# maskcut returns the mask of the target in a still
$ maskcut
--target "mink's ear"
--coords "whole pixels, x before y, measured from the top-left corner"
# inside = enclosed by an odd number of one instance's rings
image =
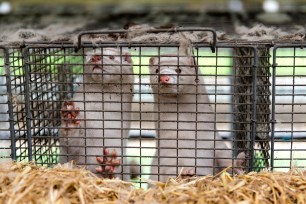
[[[193,57],[189,57],[190,65],[194,66],[195,64],[195,58]]]
[[[156,58],[155,57],[151,57],[149,60],[149,65],[154,65],[155,64],[155,60]]]

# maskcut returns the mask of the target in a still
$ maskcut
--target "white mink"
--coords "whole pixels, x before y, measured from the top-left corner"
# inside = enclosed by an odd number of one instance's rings
[[[209,101],[206,89],[202,77],[197,85],[195,82],[196,71],[193,57],[178,57],[176,53],[171,55],[165,55],[150,58],[150,81],[154,95],[155,105],[154,109],[155,111],[158,140],[157,144],[158,148],[152,166],[150,179],[155,180],[166,181],[168,177],[174,177],[178,175],[184,166],[183,174],[188,175],[188,174],[205,175],[217,173],[221,169],[214,166],[225,168],[223,167],[241,165],[245,157],[244,153],[240,153],[237,160],[232,161],[232,150],[227,147],[225,143],[215,131],[214,118],[214,113]],[[235,168],[234,173],[242,173],[242,168]],[[199,76],[201,71],[198,71]]]
[[[96,160],[96,156],[103,156],[103,148],[114,149],[121,163],[125,164],[126,158],[121,156],[125,155],[124,150],[126,143],[131,116],[130,112],[132,99],[134,78],[132,68],[132,62],[130,54],[126,51],[115,48],[102,48],[86,53],[86,58],[83,82],[71,101],[65,104],[62,110],[62,123],[60,133],[61,154],[60,159],[60,163],[64,163],[73,159],[79,165],[87,165],[89,170],[95,172],[98,164]],[[124,165],[119,165],[115,173],[128,173],[127,169],[123,171]],[[76,117],[71,117],[74,111]]]

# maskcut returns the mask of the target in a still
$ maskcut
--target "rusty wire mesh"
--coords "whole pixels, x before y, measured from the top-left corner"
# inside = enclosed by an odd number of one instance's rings
[[[270,67],[269,58],[270,56],[268,48],[260,48],[256,49],[247,47],[234,48],[236,54],[235,61],[235,71],[234,82],[235,86],[234,91],[234,112],[235,122],[234,126],[236,131],[235,136],[235,143],[238,152],[244,149],[248,149],[248,155],[252,158],[249,165],[252,170],[260,170],[263,168],[268,168],[269,164],[269,156],[270,146],[269,142],[270,122],[271,118],[270,107],[271,102],[270,99],[271,92],[270,91]],[[258,52],[256,56],[254,52]]]

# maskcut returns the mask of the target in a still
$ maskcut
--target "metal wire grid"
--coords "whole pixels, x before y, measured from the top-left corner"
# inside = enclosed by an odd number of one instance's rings
[[[82,65],[85,52],[92,47],[85,48],[80,54],[74,54],[73,49],[68,47],[59,49],[60,51],[54,52],[50,55],[51,51],[57,48],[39,48],[28,47],[29,53],[27,57],[28,61],[25,68],[28,75],[36,79],[27,84],[31,94],[26,96],[30,98],[29,103],[31,118],[27,122],[31,130],[31,138],[33,150],[32,153],[36,159],[44,153],[39,151],[44,144],[51,148],[55,146],[56,137],[50,140],[42,139],[42,136],[56,136],[56,130],[51,134],[47,134],[45,129],[49,124],[49,129],[56,129],[60,123],[59,113],[61,109],[63,101],[67,99],[66,95],[72,95],[73,91],[66,91],[64,87],[71,87],[74,83],[65,80],[72,72],[69,68],[67,73],[67,67],[73,68],[78,65]],[[148,59],[152,56],[158,56],[158,53],[168,53],[170,48],[169,45],[157,48],[147,47],[140,47],[132,48],[134,53],[134,57],[138,58],[139,62],[134,63],[134,67],[137,67],[139,74],[134,74],[138,81],[133,85],[138,87],[139,102],[132,102],[134,106],[133,110],[134,114],[139,114],[138,119],[135,115],[131,122],[140,124],[136,127],[130,129],[140,132],[140,135],[146,135],[146,131],[154,132],[154,127],[147,127],[156,121],[152,118],[146,120],[142,117],[148,117],[149,113],[143,113],[143,109],[146,110],[147,106],[151,106],[155,103],[150,99],[146,102],[149,93],[142,94],[142,89],[148,88],[150,84],[147,71],[144,71],[147,67]],[[231,69],[231,65],[222,62],[222,58],[218,49],[215,56],[219,56],[219,59],[214,63],[213,56],[207,56],[207,53],[211,53],[210,49],[206,47],[198,48],[196,60],[201,62],[206,57],[213,59],[207,64],[199,65],[199,69],[205,68],[208,76],[211,80],[206,85],[210,90],[213,103],[214,109],[227,109],[223,106],[230,106],[232,102],[228,101],[217,102],[224,99],[219,94],[216,89],[218,87],[217,83],[222,82],[225,88],[230,89],[230,81],[226,78],[228,74],[224,75],[222,80],[215,76],[217,72],[216,64],[219,70],[224,69]],[[214,124],[221,123],[228,125],[230,123],[229,118],[230,114],[229,110],[223,110],[223,112],[215,114],[214,119],[221,121]],[[228,60],[231,56],[227,56],[231,49],[225,47],[221,53],[227,53],[223,57]],[[228,127],[219,131],[229,135],[231,131]],[[79,58],[77,63],[69,61],[71,56]],[[141,164],[142,160],[138,156],[134,156]],[[62,99],[54,98],[57,94],[61,95]],[[39,138],[43,144],[34,141]],[[55,106],[54,103],[61,103],[61,106]],[[58,60],[50,61],[50,57],[52,57]],[[172,50],[176,50],[178,46],[173,46]],[[225,119],[221,116],[224,114],[228,115]],[[54,91],[48,87],[56,87]],[[137,146],[129,146],[135,150]],[[48,164],[53,164],[56,162],[45,162]],[[147,147],[146,149],[153,149],[153,147]],[[144,161],[146,167],[148,162]],[[155,53],[155,55],[145,53],[150,53]],[[198,54],[203,52],[202,56]],[[47,120],[45,115],[49,116]],[[130,158],[133,160],[133,154]],[[40,59],[44,59],[43,63]],[[48,86],[45,85],[47,82]],[[50,95],[53,97],[48,97]]]
[[[0,158],[5,159],[9,159],[12,152],[11,151],[9,134],[10,136],[10,130],[8,110],[9,109],[7,101],[8,101],[7,88],[7,83],[6,70],[8,69],[9,61],[8,54],[8,50],[4,47],[0,46],[0,67],[2,67],[0,74],[0,137],[1,141],[0,150]]]
[[[80,51],[75,54],[73,45],[37,45],[27,47],[23,59],[20,48],[10,50],[11,78],[11,87],[9,93],[18,93],[17,96],[22,96],[18,104],[9,101],[13,108],[10,113],[14,115],[11,128],[14,132],[13,138],[12,157],[21,160],[26,158],[38,160],[42,164],[51,165],[57,163],[58,158],[53,156],[58,154],[58,129],[61,121],[60,114],[63,102],[74,95],[74,85],[78,75],[84,75],[72,69],[84,67],[84,55],[88,50],[92,50],[92,45],[87,44],[82,46]],[[231,44],[217,44],[215,55],[210,53],[208,45],[200,45],[195,53],[200,69],[206,69],[203,75],[208,81],[206,85],[211,103],[214,108],[214,115],[216,131],[233,136],[238,131],[232,128],[235,124],[232,119],[233,115],[233,110],[229,108],[224,109],[224,105],[230,107],[236,104],[230,101],[224,102],[223,96],[233,96],[232,91],[223,94],[219,92],[218,88],[223,87],[233,91],[235,84],[231,82],[235,76],[232,63],[223,63],[224,59],[234,62],[235,54],[223,55],[225,49],[230,53],[238,46]],[[134,90],[138,89],[138,99],[132,102],[132,115],[131,123],[138,123],[137,127],[131,128],[141,133],[137,135],[145,135],[149,132],[153,133],[155,129],[148,126],[157,121],[149,116],[155,112],[147,109],[155,103],[150,100],[146,101],[150,93],[147,72],[147,62],[150,57],[158,55],[164,47],[166,53],[170,46],[177,50],[177,45],[120,45],[120,47],[132,50],[135,83]],[[118,155],[134,161],[139,168],[142,175],[149,175],[150,162],[144,160],[143,157],[152,159],[154,155],[148,155],[147,150],[155,150],[155,146],[145,146],[150,139],[139,139],[135,138],[137,145],[130,140],[129,147],[133,152],[137,150],[138,154]],[[278,111],[278,105],[273,98],[283,95],[275,93],[275,88],[284,86],[274,83],[279,76],[273,71],[272,76],[272,86],[268,86],[272,91],[272,102],[271,109],[272,113],[271,132],[271,165],[275,170],[274,160],[281,160],[286,158],[276,158],[274,152],[278,149],[274,146],[280,141],[274,139],[278,129],[275,117],[286,114]],[[303,119],[295,120],[294,116],[304,114],[296,111],[296,98],[301,96],[297,95],[293,88],[289,105],[292,109],[291,118],[287,123],[292,125],[286,128],[287,132],[304,134],[302,130],[295,130],[297,124],[303,124]],[[246,145],[240,151],[250,152],[249,156],[254,158],[254,145],[249,145],[253,137],[255,144],[256,126],[256,116],[252,115],[254,119],[247,122],[251,126],[246,130],[252,134],[250,139],[244,141]],[[295,56],[295,46],[289,45],[285,48],[294,48],[294,55],[286,57],[294,59],[291,65],[296,70],[304,65],[296,65],[296,59],[303,59],[303,56]],[[236,56],[240,58],[250,59],[255,58],[254,64],[250,63],[251,68],[256,68],[256,55],[252,56]],[[276,70],[276,61],[287,56],[277,56],[276,50],[273,56],[273,66]],[[305,75],[298,76],[293,71],[292,76],[292,87],[295,87],[296,79]],[[252,170],[255,165],[251,162],[247,162],[246,170]],[[294,155],[293,149],[295,143],[291,142],[290,155],[291,159]],[[223,68],[230,70],[228,75],[218,71]],[[146,54],[146,50],[155,49],[155,54]],[[100,47],[118,47],[118,45],[107,44]],[[139,150],[138,145],[145,147],[146,151]],[[228,80],[224,83],[220,83],[222,77]],[[29,74],[19,74],[20,69]],[[302,100],[299,104],[303,106],[306,100]],[[303,83],[296,86],[303,88]],[[223,128],[224,123],[230,128]],[[258,50],[251,45],[250,49]],[[157,139],[157,143],[164,142]],[[254,82],[252,86],[258,86]],[[269,59],[268,55],[263,57]],[[283,165],[284,168],[290,165]],[[224,115],[228,116],[224,120]],[[267,159],[267,155],[262,158]]]
[[[47,132],[50,123],[54,127],[53,123],[54,113],[50,107],[57,104],[51,100],[51,95],[58,96],[58,91],[55,93],[54,87],[47,86],[44,83],[44,88],[36,86],[36,87],[33,86],[34,82],[49,81],[44,77],[37,78],[33,75],[29,75],[27,59],[24,54],[22,49],[14,47],[11,47],[8,55],[9,57],[9,69],[6,70],[7,84],[8,101],[10,118],[11,144],[11,157],[15,160],[19,161],[24,160],[34,160],[38,163],[51,165],[52,163],[46,155],[50,155],[55,154],[55,152],[49,153],[50,140],[48,143],[45,137],[51,134]],[[42,103],[41,98],[49,102]],[[50,114],[46,114],[45,110],[51,112]],[[40,60],[35,59],[35,63]],[[45,139],[40,139],[41,136]],[[34,128],[30,129],[32,125]]]
[[[249,166],[251,170],[260,170],[263,168],[268,168],[269,164],[269,151],[270,147],[269,143],[270,121],[270,101],[269,97],[271,94],[269,89],[270,85],[269,79],[270,77],[269,66],[270,68],[269,59],[269,49],[265,47],[259,47],[255,48],[247,47],[238,47],[234,49],[236,55],[235,59],[234,96],[233,98],[234,102],[235,131],[236,130],[234,146],[237,152],[241,148],[245,148],[259,146],[258,152],[253,149],[246,154],[251,158]],[[257,158],[253,155],[256,154]]]
[[[272,77],[271,114],[271,169],[276,171],[281,170],[285,170],[289,168],[305,168],[305,107],[306,103],[305,94],[305,81],[306,77],[305,70],[306,70],[305,59],[306,54],[303,46],[297,45],[278,45],[273,48],[272,69]]]

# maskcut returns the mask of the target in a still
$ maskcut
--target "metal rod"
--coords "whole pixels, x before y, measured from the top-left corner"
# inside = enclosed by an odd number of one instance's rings
[[[11,74],[9,56],[9,51],[8,49],[4,47],[0,47],[0,49],[4,49],[5,67],[6,80],[8,99],[7,104],[8,102],[9,120],[10,127],[11,151],[11,158],[14,160],[16,160],[16,153],[15,132],[14,123],[13,104],[13,99],[11,83]]]
[[[29,49],[27,48],[25,48],[23,52],[23,56],[25,73],[24,72],[25,80],[25,98],[26,116],[26,121],[27,131],[26,129],[27,134],[28,150],[28,157],[29,161],[32,161],[32,142],[31,123],[31,119],[30,100],[30,94],[31,94],[29,89],[30,85],[30,83],[29,83],[31,79],[30,80],[29,61]]]
[[[276,72],[275,74],[277,65],[276,60],[276,52],[278,48],[277,46],[273,48],[273,54],[272,71],[272,99],[271,103],[272,107],[271,114],[271,155],[270,166],[270,170],[273,171],[274,167],[274,145],[275,139],[274,141],[275,131],[275,122],[276,124],[275,115],[275,93],[276,95],[275,88],[275,84],[276,78],[275,80]]]
[[[175,32],[185,32],[192,31],[192,32],[196,31],[211,32],[213,35],[213,40],[211,45],[211,49],[214,54],[217,42],[217,35],[215,30],[210,28],[191,27],[189,28],[179,28],[161,29],[153,29],[145,31],[147,33],[156,33]],[[126,30],[106,30],[104,31],[87,31],[79,33],[77,39],[78,39],[76,51],[75,49],[75,53],[76,52],[81,48],[82,44],[82,36],[87,35],[93,35],[102,34],[100,35],[106,34],[123,33],[127,33],[130,31]]]
[[[250,171],[252,171],[254,167],[253,168],[254,158],[254,148],[256,133],[257,117],[256,112],[257,114],[256,108],[257,110],[257,76],[258,62],[258,58],[257,47],[253,47],[254,57],[254,64],[252,68],[253,77],[252,84],[253,88],[252,95],[252,123],[251,128],[252,126],[251,133],[251,142],[250,146],[252,149],[252,151],[250,153]]]

